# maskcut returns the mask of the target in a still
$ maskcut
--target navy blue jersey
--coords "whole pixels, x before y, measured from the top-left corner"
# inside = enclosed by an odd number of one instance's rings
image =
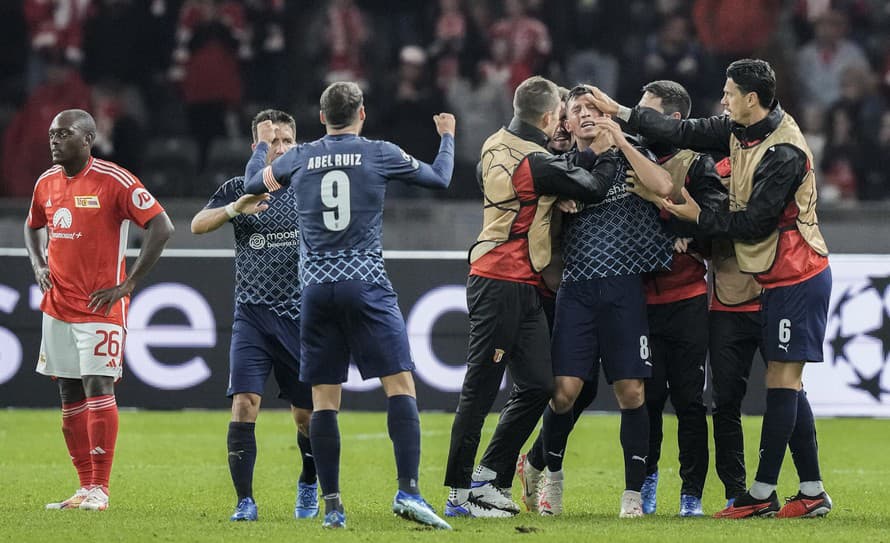
[[[299,235],[295,196],[289,189],[282,189],[272,193],[272,199],[267,210],[253,215],[240,215],[230,220],[234,227],[235,241],[235,299],[237,304],[256,304],[268,306],[279,316],[298,319],[300,312],[299,253]],[[245,194],[243,177],[236,177],[221,185],[204,208],[218,208],[235,201]]]
[[[654,205],[626,191],[626,173],[630,165],[623,156],[605,200],[597,204],[586,205],[580,213],[567,216],[563,246],[564,271],[562,280],[567,282],[637,274],[666,269],[671,265],[673,250],[673,240],[658,217],[658,210]],[[640,150],[648,156],[648,151]]]
[[[302,264],[301,279],[304,286],[352,280],[361,280],[390,287],[383,264],[381,239],[384,201],[387,184],[393,180],[434,188],[445,188],[449,185],[453,168],[453,138],[447,134],[442,138],[438,155],[432,166],[416,160],[394,144],[384,141],[371,140],[352,134],[326,135],[318,140],[296,146],[274,161],[270,167],[264,167],[268,145],[262,143],[257,146],[247,166],[246,175],[250,179],[246,186],[246,192],[257,193],[275,190],[282,185],[290,185],[296,196],[302,247]]]

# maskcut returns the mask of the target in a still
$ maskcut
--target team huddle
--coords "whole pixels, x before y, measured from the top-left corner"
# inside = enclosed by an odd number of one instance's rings
[[[574,424],[596,396],[600,367],[620,406],[620,441],[625,470],[619,517],[632,518],[656,513],[663,410],[669,397],[678,417],[680,516],[703,516],[702,496],[709,460],[707,409],[702,399],[707,364],[713,380],[714,461],[728,502],[715,518],[824,516],[833,506],[821,480],[813,414],[802,386],[803,365],[821,360],[832,275],[818,225],[812,155],[795,121],[775,100],[775,75],[766,61],[743,59],[727,67],[722,116],[688,120],[691,102],[685,88],[669,80],[645,84],[638,106],[624,108],[592,84],[564,90],[543,77],[528,78],[515,90],[512,122],[484,141],[476,174],[483,197],[483,229],[469,251],[467,368],[453,425],[444,482],[449,489],[443,516],[486,518],[517,515],[511,481],[520,479],[522,504],[531,512],[552,516],[563,513],[564,456]],[[438,190],[450,186],[454,162],[455,117],[444,112],[432,118],[442,143],[432,165],[417,160],[394,144],[360,137],[366,114],[361,90],[356,83],[332,83],[320,97],[320,118],[327,135],[317,141],[297,145],[295,119],[281,110],[263,110],[252,122],[253,152],[243,175],[224,183],[191,222],[192,233],[204,234],[232,222],[235,234],[235,316],[230,347],[228,461],[237,502],[231,521],[258,520],[252,485],[257,452],[255,426],[266,380],[273,371],[284,399],[291,403],[303,468],[295,491],[295,518],[322,517],[325,528],[345,528],[346,513],[339,486],[341,387],[353,362],[364,379],[379,378],[387,398],[387,422],[399,481],[391,510],[401,517],[439,529],[451,527],[422,496],[419,486],[420,427],[406,327],[384,267],[381,239],[384,196],[390,180]],[[74,496],[46,508],[105,510],[117,427],[114,384],[120,377],[129,295],[159,257],[174,228],[163,209],[130,171],[91,156],[96,124],[87,112],[69,109],[55,116],[49,134],[54,166],[37,179],[24,237],[42,297],[43,335],[37,369],[59,383],[63,434],[81,483]],[[767,398],[754,483],[747,487],[740,409],[757,349],[767,363]],[[477,465],[482,427],[507,369],[514,383],[494,433]],[[801,480],[798,493],[780,505],[775,489],[787,446]],[[126,227],[132,220],[147,231],[131,273],[125,272]],[[521,450],[541,421],[541,431],[528,451]],[[257,252],[257,238],[278,240]]]

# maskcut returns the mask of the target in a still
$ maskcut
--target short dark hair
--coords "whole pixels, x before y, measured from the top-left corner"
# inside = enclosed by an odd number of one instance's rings
[[[664,114],[670,115],[674,113],[680,113],[682,118],[687,118],[691,110],[691,99],[686,89],[679,83],[669,80],[659,80],[648,83],[643,86],[642,91],[647,92],[661,99]]]
[[[545,113],[556,111],[560,101],[560,97],[557,85],[549,80],[540,76],[533,76],[522,82],[515,91],[513,101],[514,115],[522,121],[532,124],[537,123]]]
[[[326,125],[334,129],[344,128],[354,122],[363,103],[363,95],[359,86],[353,82],[335,82],[327,87],[322,94],[320,100],[320,108],[325,118]]]
[[[760,59],[740,59],[731,63],[726,70],[726,77],[733,80],[744,95],[754,91],[757,95],[760,105],[766,108],[770,107],[774,101],[776,88],[776,79],[774,71],[768,62]]]
[[[286,124],[290,126],[295,136],[296,136],[296,126],[295,119],[289,114],[279,110],[271,109],[267,109],[260,112],[252,119],[251,128],[253,140],[255,143],[257,140],[257,125],[261,122],[269,120],[276,124]]]

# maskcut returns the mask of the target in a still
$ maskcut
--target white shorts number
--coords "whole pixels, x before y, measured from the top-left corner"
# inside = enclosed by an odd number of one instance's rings
[[[650,352],[648,344],[648,337],[644,335],[645,336],[640,336],[640,348],[639,355],[640,353],[640,358],[644,360],[648,360],[650,356]]]
[[[350,183],[347,174],[340,170],[332,170],[322,177],[320,189],[322,203],[331,210],[323,212],[323,219],[326,228],[332,231],[341,231],[347,228],[351,218],[350,195]]]
[[[779,322],[778,338],[779,342],[784,344],[790,342],[791,338],[791,323],[789,319],[781,319]]]

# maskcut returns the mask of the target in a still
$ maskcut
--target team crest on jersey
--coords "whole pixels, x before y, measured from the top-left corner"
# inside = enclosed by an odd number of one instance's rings
[[[255,250],[259,250],[264,248],[266,244],[266,240],[263,235],[258,233],[253,233],[250,237],[248,241],[249,247]]]
[[[86,195],[84,196],[75,196],[75,206],[78,208],[100,208],[98,196],[94,195]]]
[[[502,349],[496,348],[494,352],[493,358],[493,362],[497,364],[501,362],[505,353],[506,352]]]
[[[416,169],[420,166],[417,160],[403,150],[401,150],[401,153],[403,158],[406,162],[410,162],[412,166],[412,168]]]
[[[58,209],[53,215],[52,223],[54,229],[67,229],[71,227],[73,222],[72,215],[69,209],[63,207]]]
[[[146,210],[152,207],[156,201],[154,197],[145,189],[140,187],[134,190],[131,195],[132,203],[139,209]]]

